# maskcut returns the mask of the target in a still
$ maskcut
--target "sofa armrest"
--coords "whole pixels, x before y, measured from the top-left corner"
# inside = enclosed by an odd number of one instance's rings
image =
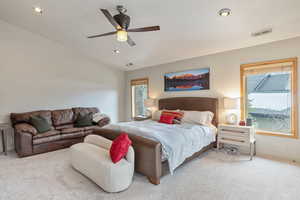
[[[95,145],[108,150],[110,149],[112,142],[112,141],[103,137],[95,135],[89,135],[85,137],[84,142],[87,143]]]
[[[19,157],[23,157],[28,156],[33,154],[33,144],[32,139],[33,135],[31,133],[23,132],[16,132],[15,130],[15,138],[14,136],[15,142],[15,149]]]
[[[33,135],[34,136],[38,134],[36,133],[38,133],[36,128],[31,125],[27,123],[18,123],[20,124],[16,124],[14,127],[16,132],[19,133],[29,133]]]

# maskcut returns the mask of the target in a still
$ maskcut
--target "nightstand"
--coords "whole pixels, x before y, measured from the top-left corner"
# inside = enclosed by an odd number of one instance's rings
[[[152,119],[151,118],[150,116],[136,116],[135,118],[134,116],[134,121],[143,121],[148,119]]]
[[[217,148],[219,151],[220,144],[230,144],[240,146],[245,146],[250,148],[250,161],[256,153],[256,148],[255,131],[253,126],[244,126],[232,125],[222,124],[218,126],[218,133]]]

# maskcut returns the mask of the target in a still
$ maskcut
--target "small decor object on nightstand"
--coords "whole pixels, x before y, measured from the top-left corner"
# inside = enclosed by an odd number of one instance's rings
[[[0,131],[2,139],[2,144],[4,155],[7,155],[7,134],[9,134],[9,132],[11,129],[10,125],[8,124],[0,124]]]
[[[247,118],[246,121],[246,125],[248,126],[252,126],[252,119],[251,118]]]
[[[239,122],[239,126],[246,126],[246,122],[243,120],[242,120]]]
[[[241,146],[245,146],[250,148],[250,161],[256,153],[256,148],[255,131],[253,126],[247,126],[227,125],[223,124],[218,126],[218,133],[217,148],[219,151],[220,145],[221,144],[227,144]]]

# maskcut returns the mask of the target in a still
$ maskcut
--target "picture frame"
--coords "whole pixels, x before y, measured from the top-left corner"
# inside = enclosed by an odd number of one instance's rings
[[[185,91],[210,90],[210,68],[200,68],[198,69],[193,69],[184,71],[167,73],[164,74],[164,92]]]

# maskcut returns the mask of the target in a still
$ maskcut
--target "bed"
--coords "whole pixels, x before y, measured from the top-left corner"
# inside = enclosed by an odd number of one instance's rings
[[[207,133],[203,127],[193,126],[175,126],[171,127],[151,121],[144,121],[140,122],[130,122],[115,124],[109,127],[94,131],[94,134],[100,135],[109,139],[114,139],[125,129],[132,141],[132,145],[135,151],[135,171],[147,177],[152,184],[160,184],[160,178],[164,175],[174,171],[178,166],[198,156],[202,153],[215,146],[215,139],[206,140],[203,144],[203,140],[199,140],[198,144],[195,142],[194,149],[187,148],[184,159],[182,156],[170,156],[170,154],[166,155],[166,144],[164,140],[159,138],[151,138],[150,132],[152,129],[154,134],[160,130],[167,132],[169,128],[171,132],[180,131],[191,133],[202,130],[203,134]],[[158,103],[159,110],[177,110],[175,109],[191,111],[210,111],[215,114],[212,123],[217,128],[218,120],[218,100],[215,98],[193,97],[178,97],[172,98],[160,99]],[[175,139],[182,140],[182,134],[178,133],[176,137],[172,136],[173,143],[177,143]],[[147,134],[141,134],[136,131],[139,127],[148,130]],[[187,138],[187,145],[190,145],[191,139]],[[196,151],[195,148],[199,148]],[[175,158],[172,161],[171,158]],[[160,135],[164,133],[163,131]],[[202,138],[207,138],[207,136]]]

